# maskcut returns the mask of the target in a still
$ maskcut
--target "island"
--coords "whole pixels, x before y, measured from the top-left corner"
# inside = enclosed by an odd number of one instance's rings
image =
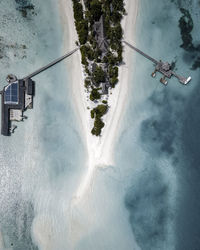
[[[99,0],[72,0],[73,2],[74,19],[79,41],[76,41],[76,45],[80,45],[81,58],[81,62],[83,66],[85,78],[84,81],[84,86],[89,94],[89,98],[92,103],[92,107],[87,107],[90,109],[91,117],[94,121],[94,125],[90,132],[96,136],[100,136],[102,129],[105,125],[102,117],[108,112],[109,106],[108,107],[109,90],[115,87],[118,82],[118,69],[123,60],[122,55],[123,50],[122,41],[123,32],[121,25],[121,20],[126,13],[123,0],[105,0],[107,1]]]

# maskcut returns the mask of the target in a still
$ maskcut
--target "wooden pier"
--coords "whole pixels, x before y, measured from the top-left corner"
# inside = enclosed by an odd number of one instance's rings
[[[172,70],[172,66],[170,63],[161,61],[162,60],[158,61],[145,53],[132,45],[129,43],[125,41],[123,41],[124,43],[132,49],[134,50],[146,58],[151,61],[155,64],[155,69],[153,73],[152,72],[152,77],[154,77],[156,76],[156,72],[159,72],[164,75],[163,76],[160,80],[160,82],[167,86],[167,80],[164,78],[170,78],[173,76],[175,76],[179,81],[181,83],[185,85],[190,82],[191,78],[190,76],[187,78],[180,76],[174,72]]]
[[[76,51],[80,49],[80,47],[77,47],[77,48],[68,53],[61,57],[53,61],[45,66],[44,66],[30,74],[24,77],[23,76],[23,80],[26,80],[35,76],[46,70],[51,67],[60,62],[66,58],[70,56],[76,52]]]
[[[31,78],[37,75],[58,63],[70,56],[80,49],[80,45],[78,47],[70,52],[46,65],[42,67],[30,74],[18,80],[15,75],[11,74],[7,76],[8,85],[5,86],[1,92],[0,90],[1,98],[1,104],[2,102],[1,111],[2,109],[1,116],[1,134],[5,136],[9,136],[14,131],[17,126],[16,125],[12,125],[12,121],[22,121],[25,117],[22,113],[27,109],[33,109],[33,99],[35,92],[35,82]]]

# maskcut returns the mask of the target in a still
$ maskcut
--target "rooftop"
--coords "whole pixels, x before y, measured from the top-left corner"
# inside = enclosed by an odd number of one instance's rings
[[[18,104],[19,98],[19,92],[18,81],[15,81],[15,82],[8,84],[4,89],[4,104]]]

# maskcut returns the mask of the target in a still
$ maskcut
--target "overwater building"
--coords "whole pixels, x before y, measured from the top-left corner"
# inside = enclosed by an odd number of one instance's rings
[[[1,99],[2,103],[1,110],[1,134],[7,136],[11,134],[12,130],[16,127],[12,125],[13,120],[14,121],[21,121],[24,119],[23,112],[28,108],[33,108],[33,98],[35,90],[35,83],[30,78],[25,80],[17,80],[16,77],[10,77],[12,78],[7,78],[9,82],[9,84],[2,89],[1,93],[2,97]]]

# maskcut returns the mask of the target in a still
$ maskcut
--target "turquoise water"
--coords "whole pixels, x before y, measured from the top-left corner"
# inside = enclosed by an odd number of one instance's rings
[[[191,70],[192,66],[199,55],[198,45],[200,44],[199,28],[200,8],[198,1],[155,1],[141,0],[137,30],[137,47],[143,50],[157,59],[161,59],[171,62],[176,62],[175,68],[179,74],[185,76],[192,75],[193,81],[187,86],[183,86],[175,79],[171,79],[167,87],[162,86],[159,82],[161,76],[157,75],[156,79],[151,79],[150,74],[153,70],[152,64],[140,56],[136,55],[137,66],[134,67],[134,76],[132,83],[131,99],[124,122],[124,126],[116,149],[119,153],[118,160],[121,169],[126,169],[127,177],[126,176],[127,188],[124,203],[129,213],[129,221],[138,246],[142,249],[199,249],[200,245],[199,238],[199,184],[199,115],[198,111],[199,75],[199,69]],[[191,33],[195,49],[184,49],[179,46],[183,43],[180,35],[179,20],[182,15],[180,8],[184,8],[189,11],[193,20],[194,27]]]
[[[0,137],[0,193],[0,228],[2,239],[0,249],[17,249],[21,250],[34,249],[38,243],[32,232],[37,221],[51,223],[56,226],[47,234],[55,236],[55,246],[51,249],[64,249],[63,244],[60,239],[66,231],[67,223],[63,222],[63,214],[73,189],[81,172],[81,163],[84,159],[84,150],[77,123],[71,103],[69,91],[70,87],[66,70],[66,65],[62,63],[34,78],[36,82],[36,95],[34,101],[34,109],[26,112],[28,119],[19,124],[15,134],[10,137]],[[1,88],[5,85],[5,76],[11,72],[20,77],[24,76],[63,54],[63,39],[57,4],[50,0],[42,1],[30,1],[35,6],[34,10],[27,10],[27,16],[23,17],[18,8],[28,1],[0,1],[0,7],[1,39],[0,44],[3,57],[0,61],[1,69]],[[22,45],[26,45],[26,49],[22,49]],[[41,229],[45,235],[45,228]]]
[[[199,249],[200,244],[199,239],[199,148],[199,69],[190,70],[200,53],[198,48],[200,37],[198,24],[200,15],[199,1],[179,1],[141,0],[136,30],[136,46],[155,58],[176,62],[176,71],[185,76],[192,75],[193,81],[187,86],[183,86],[175,79],[171,79],[166,88],[159,83],[159,74],[155,80],[149,76],[153,70],[153,64],[130,50],[133,55],[132,79],[130,83],[129,101],[115,149],[116,165],[105,168],[98,168],[92,181],[92,191],[83,208],[81,202],[75,208],[71,207],[73,195],[85,170],[86,155],[75,112],[71,104],[70,87],[66,65],[62,63],[36,77],[36,95],[34,101],[34,109],[26,112],[28,119],[19,124],[15,134],[8,138],[0,136],[0,249],[28,250],[26,249],[81,250],[128,250],[132,249],[157,250],[190,250]],[[57,3],[52,0],[41,1],[37,0],[30,1],[35,7],[24,12],[20,11],[27,1],[0,1],[0,24],[1,36],[0,44],[1,88],[5,83],[4,79],[9,72],[14,73],[19,77],[23,76],[63,54],[63,38]],[[195,25],[191,33],[195,49],[190,50],[181,48],[182,41],[178,24],[181,15],[180,7],[188,9]],[[74,215],[79,221],[71,220]],[[76,229],[73,236],[72,228]]]

